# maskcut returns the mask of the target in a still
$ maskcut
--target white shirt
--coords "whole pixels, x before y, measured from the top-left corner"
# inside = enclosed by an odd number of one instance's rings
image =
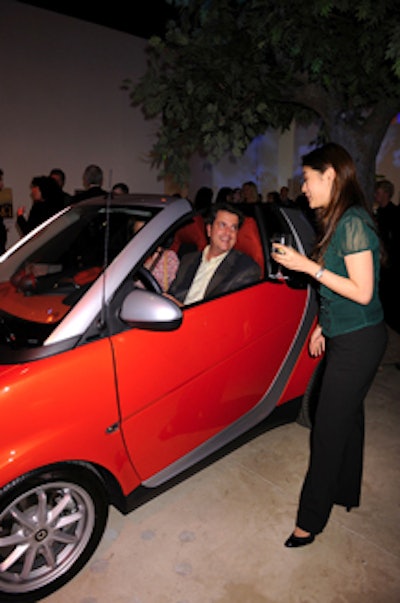
[[[208,285],[215,272],[230,250],[208,260],[207,256],[210,248],[207,244],[202,253],[202,258],[189,290],[185,298],[184,303],[186,305],[191,304],[200,300],[203,299]]]

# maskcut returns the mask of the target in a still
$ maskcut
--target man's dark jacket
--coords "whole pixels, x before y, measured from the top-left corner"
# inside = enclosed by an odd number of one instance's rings
[[[99,186],[92,186],[87,189],[79,192],[72,196],[70,202],[74,204],[84,200],[96,197],[107,197],[108,193]]]
[[[261,268],[251,257],[236,250],[232,249],[221,263],[216,270],[209,283],[205,292],[204,299],[208,299],[242,287],[255,282],[261,278]],[[181,302],[183,302],[190,288],[192,282],[201,262],[202,255],[202,251],[190,253],[183,256],[175,279],[172,283],[168,292]]]

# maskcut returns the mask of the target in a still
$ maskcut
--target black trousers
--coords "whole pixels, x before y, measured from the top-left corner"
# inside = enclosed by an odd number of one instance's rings
[[[383,356],[387,343],[387,332],[384,322],[380,324],[326,340],[325,367],[313,428],[311,432],[311,445],[309,465],[301,493],[296,525],[308,532],[318,534],[324,529],[334,504],[350,507],[359,506],[363,465],[364,433],[364,401]]]

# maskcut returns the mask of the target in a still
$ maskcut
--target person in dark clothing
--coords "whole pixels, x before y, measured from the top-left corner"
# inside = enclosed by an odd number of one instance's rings
[[[3,217],[4,216],[0,215],[0,255],[1,255],[5,252],[6,248],[7,238],[8,232],[7,234],[7,229],[4,223]],[[2,191],[4,187],[4,173],[2,169],[0,169],[0,191]]]
[[[30,210],[28,218],[25,218],[25,207],[19,207],[17,211],[17,224],[23,236],[28,233],[57,212],[64,208],[64,202],[63,193],[56,181],[52,178],[48,176],[39,176],[33,178],[30,185],[31,192],[32,206]]]
[[[364,440],[364,401],[377,371],[387,345],[387,332],[378,290],[381,256],[380,241],[374,220],[357,179],[354,161],[344,148],[334,143],[328,143],[304,156],[302,161],[304,181],[302,189],[306,195],[311,208],[316,209],[319,228],[317,243],[311,258],[303,255],[291,247],[274,243],[276,250],[271,256],[286,268],[309,274],[320,287],[320,302],[319,322],[310,336],[309,349],[311,356],[323,356],[322,378],[311,436],[310,460],[300,497],[295,528],[285,543],[286,547],[295,548],[310,544],[324,530],[334,505],[344,506],[347,511],[360,505]]]
[[[213,190],[208,187],[204,186],[199,188],[195,196],[193,205],[196,210],[204,215],[206,215],[210,209],[213,201]]]
[[[115,184],[114,184],[112,188],[112,192],[113,196],[129,194],[129,188],[127,184],[123,182],[119,182]]]
[[[2,216],[0,216],[0,255],[1,255],[6,251],[6,247],[8,235],[6,225],[5,227],[4,221]]]
[[[280,190],[279,198],[280,200],[280,204],[284,207],[292,207],[294,206],[294,202],[293,200],[289,198],[289,188],[286,186],[282,186]]]
[[[92,164],[87,166],[83,174],[82,179],[84,190],[79,192],[72,196],[71,201],[73,204],[87,199],[97,197],[106,197],[108,193],[103,188],[103,171],[99,166]]]
[[[386,255],[385,259],[382,263],[381,270],[380,288],[379,289],[385,317],[387,324],[397,332],[400,333],[400,298],[398,282],[398,278],[400,270],[400,208],[392,202],[394,191],[394,187],[393,183],[387,180],[379,180],[375,186],[375,217]]]
[[[232,188],[227,186],[223,186],[218,190],[217,195],[215,201],[216,204],[223,203],[232,203],[233,201],[233,190]]]
[[[66,207],[70,204],[71,200],[71,195],[64,190],[65,183],[66,179],[65,172],[59,168],[53,168],[50,172],[49,176],[53,178],[61,188],[63,195],[63,202],[65,207]]]

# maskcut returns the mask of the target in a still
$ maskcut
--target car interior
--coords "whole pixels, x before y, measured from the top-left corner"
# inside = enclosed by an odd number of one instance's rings
[[[171,248],[181,257],[186,252],[203,250],[207,243],[205,220],[201,214],[197,214],[190,223],[181,228],[176,233]],[[242,226],[238,232],[238,236],[235,248],[253,258],[259,265],[261,269],[262,278],[265,272],[265,262],[263,249],[258,228],[255,219],[246,215]]]

